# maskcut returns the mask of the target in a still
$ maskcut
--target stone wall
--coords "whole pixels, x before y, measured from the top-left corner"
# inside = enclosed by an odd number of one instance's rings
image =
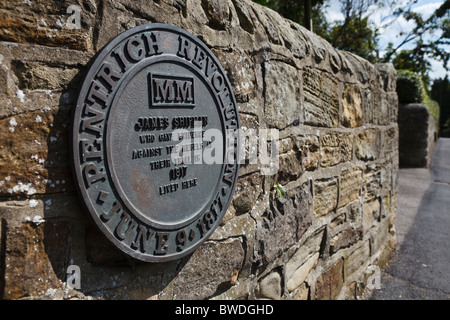
[[[400,165],[418,167],[428,167],[430,163],[433,149],[438,137],[438,131],[436,127],[436,121],[430,113],[429,109],[426,105],[417,103],[411,103],[409,104],[400,104],[399,107],[398,121],[399,131],[399,161]]]
[[[385,266],[395,246],[394,225],[397,197],[398,145],[396,74],[391,65],[373,65],[353,54],[334,50],[327,42],[274,12],[246,0],[205,1],[177,0],[134,1],[130,0],[29,1],[11,0],[0,3],[0,134],[0,265],[0,297],[7,299],[33,298],[174,299],[354,299],[360,296],[373,272],[372,266]],[[227,71],[239,105],[242,129],[279,128],[279,170],[273,175],[264,175],[258,165],[242,165],[235,195],[221,224],[209,240],[191,255],[176,261],[156,264],[132,260],[116,250],[97,229],[83,209],[72,179],[69,162],[69,148],[71,113],[77,98],[77,89],[92,57],[113,37],[134,26],[153,22],[169,23],[183,28],[197,36],[209,46]],[[81,289],[71,289],[66,282],[69,266],[79,266]],[[73,11],[66,13],[70,4],[80,6],[81,28],[69,28]],[[288,194],[281,198],[273,188],[275,182],[282,185]]]
[[[399,70],[397,76],[397,92],[399,103],[398,119],[399,133],[399,162],[400,166],[428,167],[430,163],[433,149],[438,137],[438,127],[440,115],[439,103],[430,99],[420,74],[407,70]]]

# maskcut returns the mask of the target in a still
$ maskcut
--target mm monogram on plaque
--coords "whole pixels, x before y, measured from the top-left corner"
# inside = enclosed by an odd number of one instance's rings
[[[238,174],[239,144],[239,119],[237,105],[232,89],[223,69],[213,54],[199,39],[177,27],[156,23],[133,28],[119,35],[103,48],[91,65],[81,88],[73,118],[72,158],[75,177],[80,195],[98,227],[121,250],[138,259],[151,262],[174,260],[192,252],[211,235],[222,219],[230,203]]]

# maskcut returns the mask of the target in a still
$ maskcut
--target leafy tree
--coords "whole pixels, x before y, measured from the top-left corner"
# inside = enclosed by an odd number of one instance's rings
[[[332,27],[331,31],[327,38],[334,47],[338,49],[352,52],[374,63],[378,59],[376,50],[377,46],[377,41],[378,31],[371,26],[367,17],[362,19],[351,17],[343,24],[338,24]]]
[[[329,27],[328,23],[324,15],[324,8],[326,7],[328,0],[304,0],[300,1],[296,0],[253,0],[253,1],[270,8],[276,11],[284,17],[302,25],[305,26],[305,15],[306,3],[309,1],[311,4],[311,8],[312,30],[320,36],[325,37],[327,31]]]
[[[396,54],[392,62],[396,70],[408,70],[416,72],[421,76],[426,88],[429,88],[430,80],[428,73],[431,67],[430,62],[423,58],[422,53],[418,53],[413,50],[403,50]]]
[[[443,79],[439,79],[435,80],[432,86],[431,91],[431,98],[435,100],[439,103],[441,116],[440,119],[440,127],[442,130],[441,134],[450,137],[450,82],[447,76]]]
[[[374,63],[378,61],[378,50],[377,52],[379,30],[369,20],[370,14],[377,8],[398,0],[339,0],[341,6],[341,10],[344,20],[335,22],[331,27],[329,32],[325,37],[332,45],[338,49],[352,52]]]
[[[400,66],[410,59],[409,67],[420,73],[424,76],[429,72],[431,66],[426,57],[439,60],[443,63],[443,67],[447,70],[449,69],[450,52],[446,46],[450,45],[450,0],[446,0],[428,19],[424,19],[420,13],[415,12],[410,8],[401,8],[396,11],[395,15],[402,16],[408,21],[414,22],[414,26],[409,32],[402,34],[404,38],[396,47],[391,42],[388,46],[387,51],[382,60],[384,62],[392,62]],[[412,44],[412,49],[404,50],[400,49],[408,44]]]

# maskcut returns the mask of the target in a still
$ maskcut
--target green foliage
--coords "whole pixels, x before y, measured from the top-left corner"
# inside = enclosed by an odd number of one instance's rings
[[[305,14],[305,10],[304,5],[305,1],[291,0],[252,0],[255,2],[268,7],[276,11],[285,18],[289,19],[301,25],[304,25]],[[323,12],[324,7],[327,0],[311,0],[311,12],[313,28],[314,32],[320,36],[325,38],[329,28],[328,22],[327,22]]]
[[[426,105],[429,111],[431,116],[435,119],[437,128],[439,126],[440,109],[438,103],[430,98],[428,94],[425,86],[419,73],[408,70],[397,70],[397,92],[399,103],[420,103]]]
[[[427,74],[428,70],[431,68],[431,64],[421,56],[417,56],[413,50],[403,50],[396,55],[392,62],[396,70],[408,70],[419,73],[421,76],[427,88],[430,82],[429,76]]]
[[[445,69],[449,70],[450,52],[447,48],[450,43],[450,0],[445,0],[429,18],[425,19],[413,6],[417,4],[418,0],[414,0],[407,2],[399,0],[338,0],[341,5],[341,10],[344,20],[331,24],[326,21],[324,12],[330,0],[311,0],[312,9],[313,31],[331,43],[335,48],[355,53],[373,63],[384,62],[392,62],[397,69],[411,70],[420,74],[428,88],[430,80],[428,75],[431,70],[431,65],[427,59],[435,59],[442,62]],[[391,43],[385,48],[378,48],[379,29],[374,25],[370,23],[370,12],[375,12],[373,8],[384,8],[383,11],[390,11],[385,17],[383,28],[393,23],[399,18],[406,19],[412,27],[399,33],[401,41],[395,46]],[[295,0],[253,0],[253,1],[269,7],[278,12],[284,17],[300,24],[304,24],[306,0],[301,1]],[[386,52],[380,59],[379,55],[380,50]],[[410,50],[401,50],[409,44]]]
[[[274,187],[278,192],[278,194],[280,198],[284,198],[286,196],[286,192],[283,186],[277,183],[274,183]]]
[[[409,70],[397,70],[397,91],[399,103],[422,103],[426,94],[426,92],[421,78],[419,74]]]
[[[367,17],[362,19],[355,17],[351,17],[343,24],[338,24],[332,27],[330,34],[327,37],[330,42],[335,48],[351,52],[373,63],[377,61],[376,49],[377,43],[378,31],[371,26]]]
[[[441,79],[435,80],[432,86],[431,93],[431,98],[437,101],[440,107],[440,128],[443,128],[441,133],[445,136],[450,137],[450,82],[448,78]]]
[[[401,64],[402,60],[409,59],[416,69],[405,66],[411,70],[420,72],[424,77],[430,70],[430,64],[425,62],[427,58],[433,58],[442,62],[444,68],[448,71],[448,63],[450,59],[450,53],[447,46],[450,44],[450,0],[445,0],[437,10],[427,19],[423,19],[421,13],[413,11],[411,7],[407,9],[400,8],[396,12],[396,16],[401,16],[409,22],[412,22],[413,27],[407,32],[399,33],[404,38],[395,48],[392,43],[388,46],[382,62],[390,62],[394,60]],[[407,44],[412,45],[412,49],[405,52],[398,51]]]

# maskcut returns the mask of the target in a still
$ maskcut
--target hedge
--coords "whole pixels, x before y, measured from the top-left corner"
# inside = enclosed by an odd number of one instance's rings
[[[418,73],[408,70],[397,70],[397,92],[399,103],[420,103],[426,105],[432,117],[435,119],[437,127],[439,126],[439,121],[440,111],[439,104],[435,101],[430,98],[425,87],[421,77]]]

